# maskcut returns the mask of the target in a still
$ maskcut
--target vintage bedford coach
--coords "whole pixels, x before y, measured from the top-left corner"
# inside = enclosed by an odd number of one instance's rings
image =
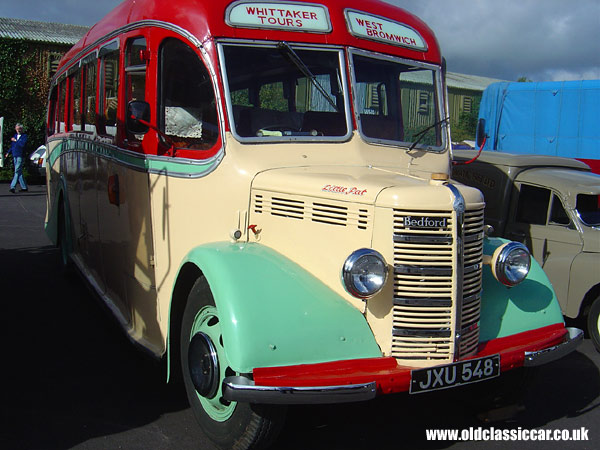
[[[565,328],[559,305],[547,277],[522,244],[485,236],[483,195],[476,189],[450,181],[451,158],[443,60],[433,32],[418,18],[392,5],[370,0],[267,2],[212,0],[126,0],[97,24],[66,54],[52,83],[48,113],[47,232],[61,250],[63,264],[82,273],[134,342],[167,365],[170,378],[181,372],[192,408],[204,432],[221,448],[243,448],[271,443],[284,417],[282,405],[357,401],[397,392],[420,393],[488,380],[518,367],[538,365],[571,352],[581,338],[581,330]]]

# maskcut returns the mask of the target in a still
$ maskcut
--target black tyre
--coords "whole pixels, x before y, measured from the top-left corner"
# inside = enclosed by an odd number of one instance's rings
[[[195,283],[188,297],[188,301],[183,316],[181,336],[181,355],[183,379],[190,405],[202,430],[213,442],[222,448],[235,449],[266,448],[274,441],[283,425],[286,408],[281,406],[259,405],[226,401],[222,395],[222,384],[224,377],[235,374],[229,366],[225,355],[219,317],[211,291],[205,278],[201,277]]]
[[[600,351],[600,297],[597,297],[593,302],[589,311],[587,318],[587,324],[588,332],[593,343],[599,353]]]

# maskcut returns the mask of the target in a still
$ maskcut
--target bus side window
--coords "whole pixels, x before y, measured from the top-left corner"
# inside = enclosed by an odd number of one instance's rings
[[[159,99],[160,111],[160,127],[167,135],[171,137],[176,147],[189,149],[204,150],[212,148],[218,140],[218,120],[215,97],[211,78],[205,66],[196,53],[187,45],[177,39],[169,38],[161,44],[160,55],[159,81],[160,89]]]
[[[75,131],[81,131],[81,71],[77,70],[74,74],[69,77],[70,90],[69,107],[69,129]]]
[[[56,123],[57,99],[57,86],[54,86],[51,91],[50,98],[47,121],[47,136],[51,136],[55,133]]]
[[[118,103],[119,69],[119,62],[120,56],[118,46],[118,42],[115,41],[102,49],[101,50],[101,81],[102,103],[100,121],[97,125],[99,134],[104,134],[116,136]]]
[[[61,81],[59,88],[59,101],[57,121],[57,129],[59,133],[65,132],[66,128],[65,127],[65,110],[67,98],[66,99],[67,89],[67,82],[66,78]]]
[[[87,132],[94,132],[96,129],[96,99],[97,77],[96,78],[97,70],[97,60],[94,58],[93,60],[87,63],[84,67],[84,78],[85,82],[83,98],[84,99],[83,112],[83,130]]]
[[[146,83],[147,53],[147,46],[145,37],[136,37],[128,40],[126,47],[125,74],[126,80],[126,104],[133,100],[141,101],[145,101],[146,97],[145,93]],[[143,134],[135,134],[128,132],[127,137],[128,141],[139,142],[143,139]]]

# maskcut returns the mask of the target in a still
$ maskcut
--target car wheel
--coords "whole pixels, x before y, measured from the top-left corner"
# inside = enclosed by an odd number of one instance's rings
[[[226,401],[223,396],[222,385],[224,377],[236,374],[229,366],[222,337],[220,319],[210,288],[205,278],[201,277],[195,283],[189,295],[182,322],[181,341],[181,359],[184,384],[190,405],[199,424],[205,434],[220,447],[235,449],[262,448],[273,442],[283,425],[286,410],[285,406],[259,405]]]
[[[600,353],[600,295],[593,302],[589,311],[587,319],[587,325],[589,334],[594,345]]]

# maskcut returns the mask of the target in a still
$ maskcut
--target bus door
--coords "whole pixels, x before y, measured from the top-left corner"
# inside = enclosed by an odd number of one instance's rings
[[[110,158],[99,158],[97,207],[101,223],[100,231],[103,260],[109,262],[104,268],[107,295],[121,312],[124,320],[134,328],[152,333],[157,329],[156,294],[154,278],[154,268],[148,173],[140,168],[145,156],[142,142],[146,135],[128,133],[124,125],[127,103],[134,100],[147,101],[150,85],[147,81],[149,60],[148,38],[140,29],[120,37],[119,46],[111,46],[109,51],[101,52],[101,61],[99,109],[104,127],[104,139],[113,142]],[[132,304],[134,298],[137,304]]]
[[[84,58],[81,62],[82,75],[81,80],[82,90],[81,101],[80,123],[77,130],[83,134],[89,134],[90,139],[76,140],[79,150],[76,154],[76,160],[73,166],[76,182],[69,185],[69,204],[74,219],[78,212],[78,230],[75,228],[75,252],[79,251],[86,269],[101,292],[105,291],[104,279],[100,241],[100,227],[97,208],[97,174],[98,164],[95,152],[97,146],[91,145],[92,137],[96,130],[97,115],[96,110],[98,62],[96,51]]]
[[[126,191],[126,177],[127,169],[119,162],[122,160],[120,152],[116,146],[118,125],[121,47],[121,40],[111,40],[99,50],[98,105],[97,123],[98,149],[95,153],[97,166],[96,177],[96,212],[99,222],[99,237],[104,279],[107,296],[118,309],[126,322],[130,322],[131,313],[127,305],[125,283],[123,271],[123,261],[129,237],[126,209],[122,206],[125,202],[124,195]]]

